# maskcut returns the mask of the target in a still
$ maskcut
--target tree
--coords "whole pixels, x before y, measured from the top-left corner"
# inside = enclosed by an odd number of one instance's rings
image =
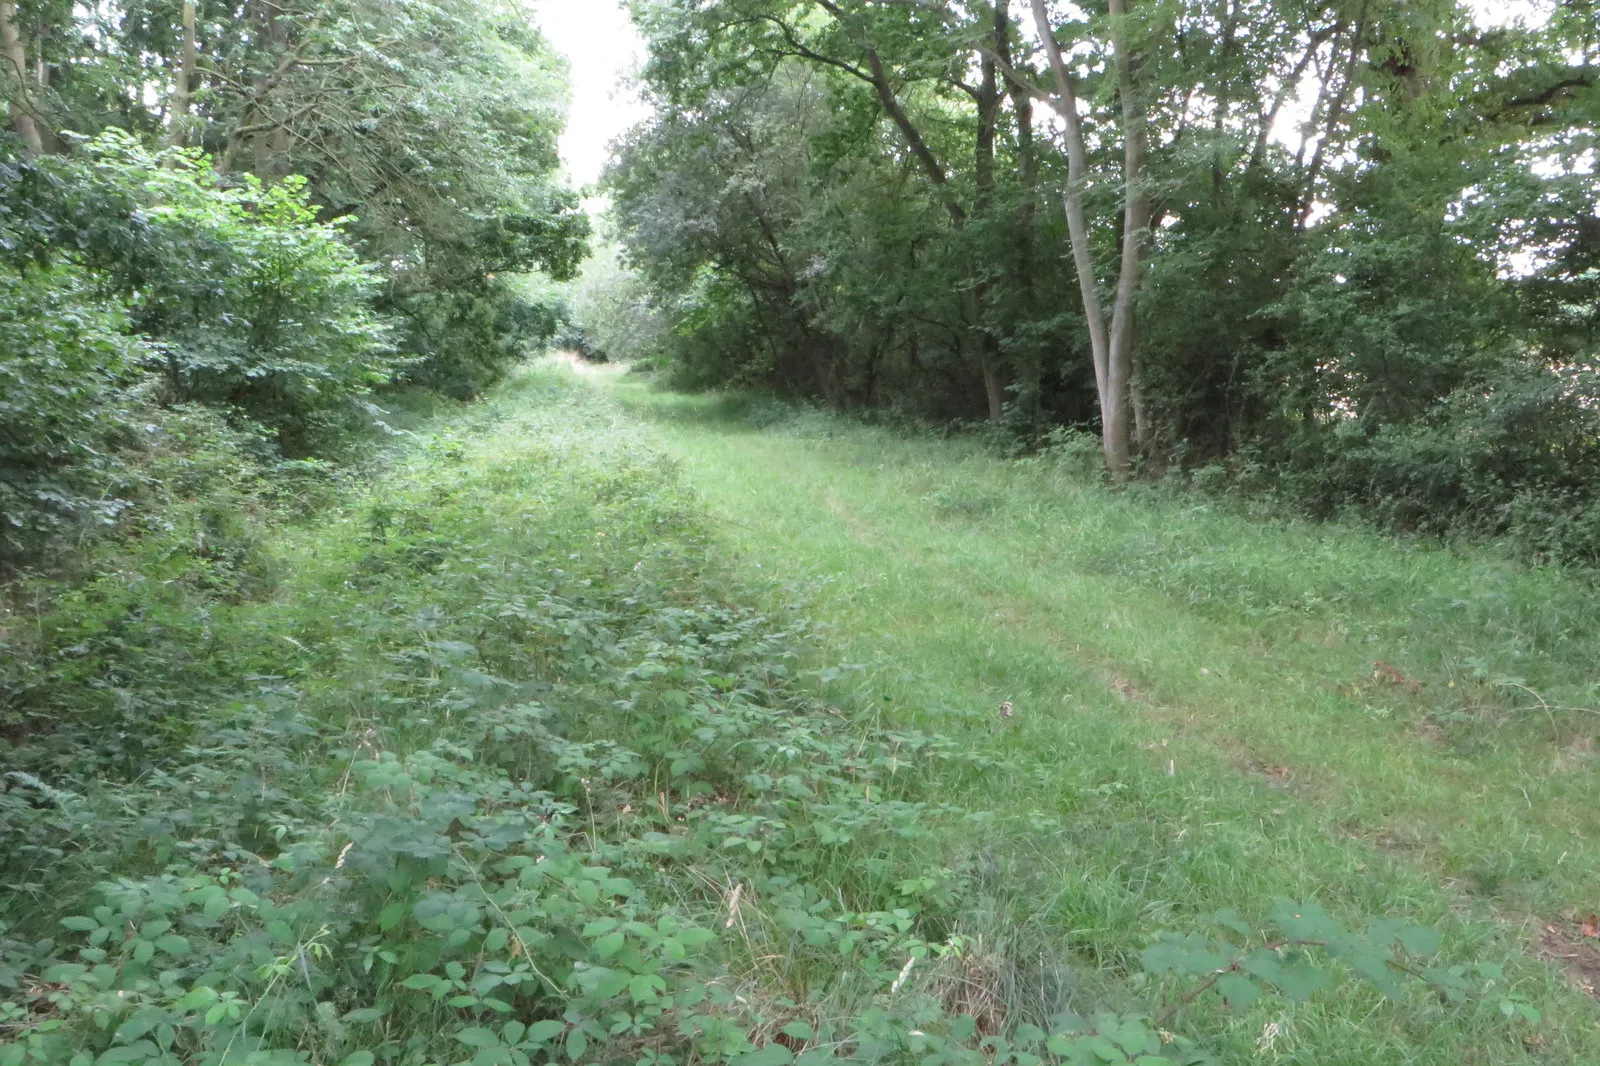
[[[36,120],[31,110],[30,86],[33,76],[29,69],[27,51],[17,24],[17,6],[14,0],[0,0],[0,76],[10,108],[12,129],[31,153],[38,154],[44,149]]]

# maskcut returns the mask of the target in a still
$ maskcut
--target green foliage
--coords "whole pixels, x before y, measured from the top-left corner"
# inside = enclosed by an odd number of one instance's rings
[[[612,243],[599,243],[574,284],[571,301],[571,324],[580,334],[583,347],[591,356],[640,363],[662,356],[662,348],[669,335],[669,329],[661,310],[655,306],[644,282],[621,262],[619,249]]]
[[[339,227],[318,222],[303,180],[290,178],[268,187],[250,175],[237,184],[225,184],[197,151],[146,152],[126,135],[111,131],[87,146],[90,180],[125,198],[140,220],[140,239],[149,252],[133,265],[90,248],[85,257],[111,274],[122,272],[132,320],[160,348],[159,368],[174,399],[225,406],[273,431],[284,453],[298,457],[329,447],[361,412],[361,400],[393,374],[383,325],[370,308],[378,283],[374,271],[359,262]]]
[[[1377,921],[1364,933],[1352,933],[1320,906],[1280,899],[1272,914],[1278,933],[1254,948],[1247,942],[1253,931],[1236,911],[1221,911],[1212,918],[1217,926],[1238,940],[1218,940],[1195,934],[1165,934],[1140,957],[1145,968],[1155,975],[1172,974],[1180,977],[1204,979],[1166,1014],[1170,1016],[1202,994],[1214,990],[1236,1009],[1250,1006],[1266,991],[1276,991],[1294,1000],[1305,1000],[1329,984],[1327,968],[1317,965],[1317,952],[1340,962],[1392,1000],[1401,998],[1406,977],[1414,977],[1459,1003],[1470,989],[1464,967],[1427,967],[1423,961],[1438,950],[1439,935],[1431,928],[1396,920]]]
[[[146,479],[121,456],[168,405],[199,403],[228,412],[232,428],[267,435],[281,457],[324,460],[343,453],[377,421],[371,393],[402,378],[462,397],[475,395],[554,334],[556,307],[519,299],[519,274],[571,278],[585,254],[589,220],[557,177],[556,141],[564,121],[565,72],[520,4],[351,0],[329,4],[199,3],[20,4],[7,25],[27,78],[0,77],[0,97],[39,138],[0,142],[0,268],[61,290],[29,296],[8,282],[7,315],[24,307],[59,324],[82,306],[76,341],[56,329],[30,358],[89,370],[53,400],[48,374],[35,389],[7,381],[8,400],[29,411],[26,468],[7,466],[5,564],[37,562],[49,529],[55,546],[87,528],[89,510],[115,514]],[[46,421],[63,433],[75,418],[77,437],[40,443]]]
[[[0,445],[0,568],[31,556],[47,543],[58,542],[92,526],[113,524],[125,503],[103,492],[116,473],[115,452],[132,428],[121,388],[142,354],[127,333],[125,316],[96,293],[81,271],[68,266],[10,268],[0,264],[0,421],[7,427]]]
[[[403,324],[402,348],[418,357],[406,374],[407,381],[457,399],[472,399],[502,379],[510,368],[551,343],[559,330],[561,307],[548,302],[531,302],[507,282],[496,279],[476,288],[414,293],[389,302]]]
[[[990,834],[1052,827],[1034,815],[966,809],[946,798],[946,782],[1008,772],[989,756],[936,734],[860,723],[823,704],[801,680],[809,639],[803,621],[730,606],[692,494],[608,402],[542,373],[394,450],[382,476],[301,531],[280,527],[260,550],[284,576],[267,602],[192,577],[205,562],[153,537],[139,569],[85,587],[10,640],[9,707],[54,707],[57,735],[12,749],[0,803],[0,1052],[4,1063],[223,1061],[240,1052],[261,1061],[398,1062],[710,1061],[731,1066],[896,1059],[959,1064],[1200,1063],[1200,1047],[1126,1007],[1055,1016],[1023,1006],[997,1026],[970,986],[990,955],[963,927],[983,898],[980,865],[951,850],[970,825]],[[1296,926],[1310,907],[1276,917],[1286,936],[1320,941],[1371,979],[1385,980],[1394,943],[1421,954],[1423,931],[1398,923],[1362,935]],[[96,689],[98,677],[116,696],[96,709],[63,698]],[[181,492],[187,457],[162,466],[162,482]]]
[[[1357,16],[1334,4],[1131,3],[1123,28],[1137,56],[1131,92],[1113,84],[1115,36],[1103,12],[1045,6],[1072,67],[1087,159],[1079,186],[1086,220],[1079,247],[1070,247],[1059,202],[1070,173],[1063,139],[1039,135],[1037,114],[1056,87],[1025,5],[812,3],[807,0],[660,0],[635,7],[652,52],[644,74],[658,113],[630,134],[610,175],[620,238],[643,300],[677,325],[653,337],[649,356],[673,361],[678,385],[752,387],[856,409],[963,424],[987,417],[1002,449],[1035,448],[1055,425],[1092,432],[1101,414],[1081,294],[1120,292],[1125,192],[1148,195],[1156,221],[1141,265],[1131,267],[1130,417],[1147,474],[1210,467],[1246,475],[1233,482],[1321,516],[1356,509],[1386,526],[1470,537],[1511,533],[1515,550],[1536,560],[1592,561],[1592,474],[1585,458],[1564,478],[1551,468],[1593,443],[1585,418],[1596,361],[1596,76],[1588,25],[1559,14],[1515,26],[1474,25],[1489,15],[1454,0]],[[1122,171],[1130,113],[1148,129],[1148,173],[1130,180]],[[1496,432],[1489,408],[1522,410],[1517,438]],[[1289,128],[1291,105],[1309,120]]]
[[[1376,428],[1352,422],[1303,433],[1288,446],[1279,487],[1289,498],[1323,517],[1354,510],[1398,531],[1505,538],[1516,551],[1537,560],[1593,566],[1600,562],[1600,420],[1595,413],[1593,374],[1534,370],[1511,371],[1481,384],[1456,390],[1425,417],[1408,424]]]
[[[147,152],[125,134],[110,132],[84,146],[78,159],[14,163],[0,170],[7,206],[0,218],[0,316],[12,324],[0,346],[0,397],[8,427],[0,506],[6,520],[0,559],[8,568],[37,561],[47,548],[70,549],[116,527],[130,533],[189,521],[159,508],[212,497],[216,520],[227,525],[233,476],[276,453],[294,459],[338,449],[374,418],[369,397],[396,369],[383,324],[372,310],[376,276],[359,262],[339,227],[317,222],[302,183],[290,179],[269,188],[252,178],[226,184],[197,152]],[[186,475],[171,485],[155,456],[169,453],[178,437],[185,451],[217,476],[209,487]],[[180,407],[199,403],[225,416],[208,422]],[[215,465],[198,456],[228,455]]]

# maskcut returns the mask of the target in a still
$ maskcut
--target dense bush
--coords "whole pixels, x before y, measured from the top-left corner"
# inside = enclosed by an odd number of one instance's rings
[[[551,342],[559,329],[560,308],[528,299],[509,284],[495,279],[477,287],[413,293],[389,302],[400,322],[400,346],[415,359],[405,374],[408,381],[458,399],[473,399],[502,379],[511,367]]]
[[[119,257],[117,248],[88,248],[82,257],[120,285],[134,325],[161,349],[159,365],[173,399],[221,405],[272,430],[285,454],[297,456],[328,450],[356,418],[363,396],[389,380],[395,369],[384,326],[371,309],[379,282],[335,225],[318,222],[303,181],[292,177],[268,187],[252,176],[225,183],[198,152],[175,150],[151,154],[126,135],[111,131],[87,146],[89,166],[81,179],[124,195],[140,225],[142,254],[132,260]]]
[[[387,343],[387,328],[371,308],[378,281],[336,226],[318,222],[300,181],[289,179],[269,187],[250,176],[226,183],[197,152],[149,152],[127,135],[114,130],[86,144],[74,158],[8,163],[0,171],[0,322],[0,406],[7,427],[0,470],[0,561],[13,566],[116,521],[136,499],[147,502],[169,491],[141,459],[174,419],[167,407],[199,403],[221,414],[208,440],[191,418],[182,448],[235,452],[239,430],[255,450],[293,459],[332,452],[371,417],[368,396],[393,376],[399,362]]]
[[[124,503],[106,491],[120,475],[117,451],[135,431],[124,386],[137,375],[141,349],[128,334],[123,311],[99,296],[81,271],[68,265],[49,267],[0,263],[0,442],[0,568],[28,557],[45,543],[70,538],[89,527],[114,523]]]
[[[1274,486],[1289,500],[1324,517],[1345,512],[1367,515],[1390,529],[1434,535],[1507,536],[1519,550],[1535,558],[1600,565],[1600,400],[1592,375],[1561,375],[1546,371],[1524,371],[1458,390],[1421,419],[1377,426],[1351,419],[1297,434],[1279,459]]]
[[[615,244],[598,244],[573,287],[571,302],[571,324],[588,350],[606,359],[645,362],[662,356],[664,340],[670,332],[668,316],[653,304],[648,290],[640,278],[622,263]]]

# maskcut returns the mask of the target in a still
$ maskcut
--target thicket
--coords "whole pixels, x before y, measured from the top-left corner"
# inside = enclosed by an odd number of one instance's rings
[[[263,513],[299,494],[311,505],[339,466],[385,429],[384,390],[416,385],[462,399],[478,396],[513,364],[552,339],[566,314],[561,300],[521,282],[530,273],[569,278],[586,252],[588,222],[557,175],[555,140],[564,117],[565,75],[520,6],[374,0],[328,5],[187,3],[152,5],[0,5],[0,91],[9,105],[11,132],[0,139],[0,503],[0,578],[27,567],[92,575],[94,547],[109,535],[140,538],[190,524],[202,499],[212,527],[193,529],[194,553],[228,569],[243,549],[228,546],[248,521],[230,511]]]
[[[819,400],[838,409],[1000,425],[1023,447],[1061,426],[1097,433],[1113,473],[1199,471],[1323,515],[1354,512],[1401,530],[1509,538],[1533,559],[1600,563],[1600,187],[1596,17],[1591,5],[1563,5],[1524,23],[1486,23],[1459,0],[1407,4],[1183,2],[882,4],[866,0],[663,0],[639,8],[652,55],[644,76],[658,113],[629,136],[609,177],[626,259],[647,299],[614,309],[688,387],[751,386]]]

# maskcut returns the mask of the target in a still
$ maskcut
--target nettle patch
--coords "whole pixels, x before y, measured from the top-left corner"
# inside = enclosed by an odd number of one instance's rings
[[[949,775],[1003,773],[1006,768],[936,735],[867,728],[815,701],[797,681],[805,632],[709,598],[698,575],[710,569],[689,503],[660,462],[614,434],[608,412],[579,408],[553,443],[551,423],[477,412],[465,431],[417,449],[406,473],[322,526],[286,601],[256,615],[242,604],[230,630],[301,651],[292,672],[239,679],[240,698],[218,708],[181,751],[132,781],[71,791],[18,772],[0,798],[0,827],[17,847],[0,865],[11,902],[0,907],[0,1066],[295,1064],[517,1066],[546,1062],[776,1066],[891,1062],[943,1066],[1209,1062],[1202,1048],[1168,1030],[1192,1001],[1215,993],[1240,1006],[1265,991],[1302,999],[1355,975],[1397,999],[1411,982],[1460,1000],[1479,974],[1429,964],[1436,937],[1402,922],[1354,933],[1314,906],[1284,903],[1264,931],[1220,915],[1221,934],[1163,936],[1142,959],[1168,998],[1151,1014],[1037,1017],[988,984],[993,969],[967,920],[977,895],[973,842],[1038,816],[961,810],[939,799]]]

